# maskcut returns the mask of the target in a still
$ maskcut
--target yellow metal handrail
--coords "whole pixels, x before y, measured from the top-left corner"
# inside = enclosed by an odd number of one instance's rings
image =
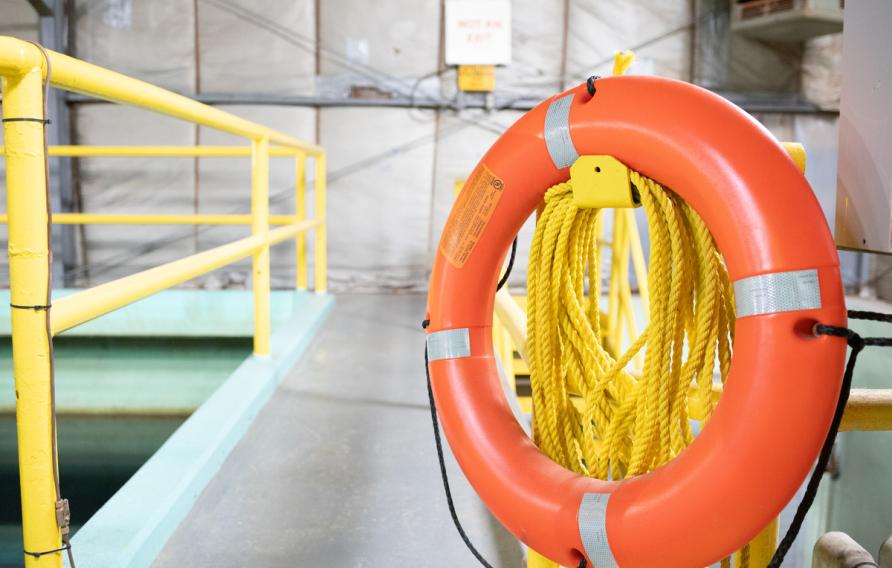
[[[323,148],[158,87],[15,38],[0,36],[0,70],[5,147],[0,147],[0,155],[6,158],[7,214],[0,214],[0,222],[8,223],[11,317],[25,561],[26,567],[61,567],[61,522],[57,520],[56,454],[52,382],[52,336],[133,302],[245,257],[252,256],[254,311],[254,355],[263,356],[270,353],[270,246],[294,238],[296,246],[296,288],[308,288],[306,231],[315,230],[315,292],[326,292],[326,155]],[[76,157],[249,157],[252,173],[250,214],[114,214],[58,213],[50,218],[47,201],[46,155]],[[251,235],[239,240],[61,298],[50,305],[50,221],[61,224],[176,224],[251,225]],[[245,138],[251,146],[45,146],[44,85],[44,78],[54,87],[148,110]],[[269,158],[282,156],[295,159],[295,211],[293,215],[269,215]],[[313,157],[315,170],[313,219],[306,218],[306,160]]]

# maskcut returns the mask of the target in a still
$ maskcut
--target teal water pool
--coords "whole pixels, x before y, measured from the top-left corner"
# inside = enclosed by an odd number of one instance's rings
[[[119,338],[75,336],[56,340],[58,419],[60,466],[63,495],[70,500],[75,530],[88,520],[161,446],[194,410],[214,392],[250,353],[251,343],[249,338]],[[9,339],[4,337],[0,347],[0,506],[0,567],[22,566],[21,517],[12,377]]]
[[[109,527],[122,525],[116,503],[127,502],[126,510],[133,511],[133,534],[143,531],[138,525],[154,515],[137,511],[159,506],[174,512],[186,508],[237,439],[272,388],[272,378],[282,372],[276,365],[289,366],[307,344],[312,331],[334,301],[329,296],[290,291],[272,292],[273,356],[252,358],[252,295],[250,291],[173,290],[164,292],[74,329],[55,339],[59,458],[62,493],[71,503],[73,532],[92,533],[74,544],[78,567],[108,565],[102,560],[95,560],[90,544],[99,534],[99,551],[105,549]],[[0,568],[23,566],[14,389],[8,314],[0,313]],[[176,484],[184,479],[191,480],[186,492]],[[8,301],[8,291],[0,291],[0,303]],[[54,291],[54,297],[70,294],[72,290]],[[155,484],[155,493],[146,487]]]
[[[118,490],[182,423],[185,417],[177,416],[63,416],[59,417],[59,439],[60,465],[63,494],[72,502],[72,521],[75,531],[88,519]],[[21,514],[18,469],[16,457],[14,416],[3,414],[0,418],[0,502],[3,506],[0,510],[0,567],[22,566]]]

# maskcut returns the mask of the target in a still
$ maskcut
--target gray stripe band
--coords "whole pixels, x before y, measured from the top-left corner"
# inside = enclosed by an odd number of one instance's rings
[[[782,312],[822,308],[818,275],[815,269],[763,274],[738,280],[734,284],[737,318]]]
[[[578,512],[578,521],[579,533],[586,553],[594,568],[617,568],[617,563],[609,545],[606,527],[606,510],[611,494],[587,493],[583,495]]]
[[[547,109],[544,128],[544,135],[547,148],[553,162],[558,169],[569,167],[580,157],[570,137],[569,122],[570,107],[575,95],[571,94],[553,100]]]
[[[430,361],[445,359],[468,357],[470,353],[469,328],[460,328],[440,331],[431,333],[427,336],[427,344],[428,356]]]

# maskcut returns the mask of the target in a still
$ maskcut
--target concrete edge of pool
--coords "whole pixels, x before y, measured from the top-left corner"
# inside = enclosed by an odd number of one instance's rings
[[[79,567],[150,566],[169,537],[222,464],[281,380],[305,351],[334,304],[334,296],[308,293],[293,293],[290,316],[275,326],[272,338],[272,355],[265,357],[249,356],[206,402],[202,404],[162,446],[77,533],[72,540],[75,559]]]

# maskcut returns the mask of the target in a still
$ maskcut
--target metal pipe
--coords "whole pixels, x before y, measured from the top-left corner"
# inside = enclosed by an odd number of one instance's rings
[[[892,535],[881,545],[878,557],[878,562],[879,568],[892,568]]]
[[[6,56],[12,61],[0,59],[0,71],[4,76],[2,81],[4,132],[6,144],[7,209],[10,213],[8,244],[10,279],[13,367],[16,395],[16,415],[24,549],[33,553],[60,549],[61,533],[56,519],[55,456],[55,438],[51,384],[52,339],[49,332],[50,311],[48,307],[50,276],[49,228],[44,130],[43,80],[39,58],[26,57],[24,48]],[[55,552],[37,557],[25,554],[25,567],[30,568],[61,568],[61,553]],[[28,44],[31,51],[39,53],[34,45]]]
[[[52,334],[57,335],[74,327],[161,291],[251,255],[266,243],[271,246],[292,238],[301,231],[309,230],[316,225],[316,221],[302,221],[271,230],[266,237],[254,235],[193,255],[61,298],[53,303]]]
[[[320,155],[325,152],[321,147],[303,142],[285,134],[183,96],[139,80],[48,50],[53,72],[50,81],[56,87],[118,103],[139,107],[249,139],[265,138],[274,143],[300,149],[311,155]],[[0,35],[0,75],[19,74],[28,69],[39,68],[45,73],[45,64],[37,47],[25,41]]]
[[[254,310],[254,354],[264,356],[270,354],[270,247],[266,239],[269,229],[269,141],[266,137],[252,141],[251,231],[253,236],[264,239],[264,244],[254,251],[252,262]]]
[[[78,213],[55,213],[53,217],[53,224],[68,225],[90,225],[94,224],[105,225],[249,225],[253,222],[251,215],[247,214],[100,214]],[[273,215],[268,218],[271,225],[283,225],[295,222],[298,218],[292,215]],[[8,223],[9,216],[5,213],[0,213],[0,224]]]
[[[843,417],[840,429],[844,431],[871,431],[892,430],[892,389],[852,389]]]
[[[769,565],[777,547],[778,519],[774,518],[771,522],[756,535],[748,544],[749,548],[748,555],[748,565],[759,568]],[[736,566],[742,566],[742,551],[738,550],[734,555]]]
[[[841,532],[829,532],[820,537],[813,548],[812,568],[864,568],[877,566],[872,555],[848,535]]]
[[[315,268],[315,293],[325,293],[327,289],[327,228],[326,205],[326,156],[322,154],[315,157],[314,202],[314,217],[320,224],[315,231],[315,252],[314,256]]]
[[[524,361],[528,363],[527,340],[527,317],[524,311],[511,296],[506,288],[503,288],[496,293],[494,306],[495,312],[503,326],[505,327],[516,349]]]
[[[460,102],[429,95],[410,97],[402,95],[374,98],[286,95],[274,95],[243,93],[205,93],[195,96],[198,101],[212,105],[263,105],[328,108],[411,108],[439,110],[490,109],[485,97],[476,98],[466,97]],[[713,91],[750,113],[767,114],[800,114],[838,116],[838,110],[823,109],[807,101],[793,97],[719,91]],[[496,94],[492,105],[495,109],[525,111],[532,109],[549,95],[545,93],[519,96],[506,94]],[[102,102],[88,97],[69,96],[67,101],[80,104]]]
[[[295,197],[295,219],[299,221],[306,219],[306,157],[301,154],[295,158],[296,196]],[[299,233],[296,238],[296,286],[298,290],[306,290],[308,277],[307,272],[307,245],[305,233]]]
[[[118,146],[61,145],[48,147],[48,155],[56,157],[247,157],[251,157],[251,146],[142,146],[138,145]],[[284,146],[271,146],[269,150],[270,156],[279,157],[294,156],[304,154],[301,150]],[[4,147],[0,145],[0,156],[5,152]]]

